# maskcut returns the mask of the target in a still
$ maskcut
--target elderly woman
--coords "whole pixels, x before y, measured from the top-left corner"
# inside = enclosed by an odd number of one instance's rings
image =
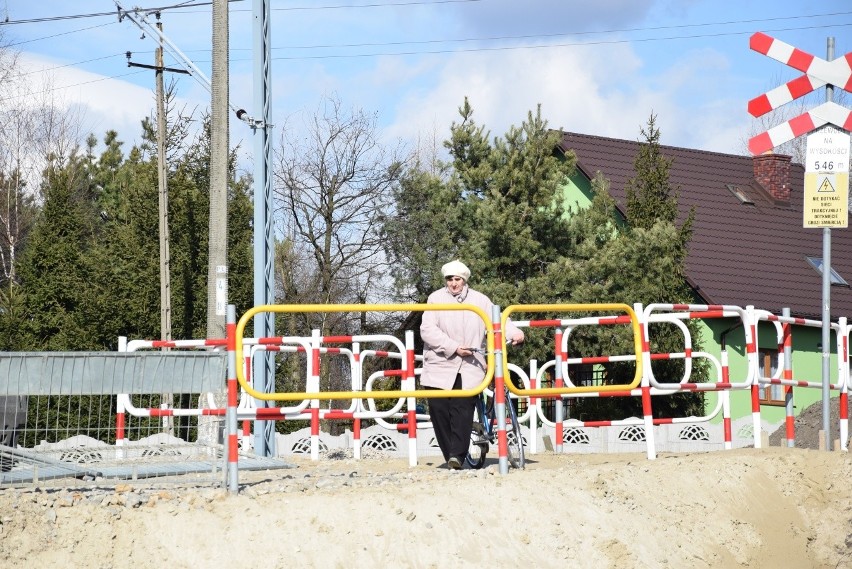
[[[485,323],[477,314],[468,310],[446,311],[426,310],[423,315],[420,331],[424,343],[423,364],[420,382],[425,389],[457,390],[475,388],[483,379],[486,367],[484,354],[472,350],[482,347],[486,332]],[[436,439],[449,469],[457,470],[461,468],[468,451],[475,407],[475,397],[452,397],[448,398],[430,398],[429,411]],[[442,272],[446,286],[433,292],[428,298],[427,304],[444,304],[463,303],[479,307],[490,317],[493,304],[487,296],[468,287],[471,270],[458,259],[443,265]],[[509,321],[504,334],[510,343],[521,343],[524,339],[524,333]]]

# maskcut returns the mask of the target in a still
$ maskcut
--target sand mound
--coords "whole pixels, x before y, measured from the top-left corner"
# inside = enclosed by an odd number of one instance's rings
[[[772,447],[708,453],[663,455],[651,462],[642,455],[535,455],[525,469],[500,476],[493,461],[482,471],[449,471],[432,458],[411,469],[405,460],[377,457],[359,461],[343,456],[314,463],[297,458],[294,469],[241,474],[239,495],[191,485],[161,487],[141,485],[55,491],[10,489],[0,492],[0,565],[7,567],[168,568],[231,567],[273,568],[296,567],[591,567],[595,568],[668,567],[832,568],[852,566],[852,469],[847,454]]]

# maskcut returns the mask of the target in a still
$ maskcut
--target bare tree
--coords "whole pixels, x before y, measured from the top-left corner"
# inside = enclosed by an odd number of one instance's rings
[[[61,164],[80,147],[80,121],[76,114],[63,108],[55,98],[50,77],[34,82],[21,67],[16,51],[0,45],[0,132],[0,267],[3,281],[13,285],[16,279],[16,262],[27,234],[34,220],[37,205],[41,200],[40,188],[48,159]]]
[[[379,144],[375,118],[361,110],[345,111],[339,100],[332,97],[324,100],[305,126],[301,136],[295,136],[290,129],[283,134],[275,171],[276,197],[279,202],[286,233],[292,242],[291,258],[301,263],[288,269],[300,273],[299,283],[313,287],[302,295],[303,300],[321,304],[331,303],[368,302],[379,291],[387,271],[382,250],[378,221],[390,206],[391,187],[396,183],[403,168],[400,147],[389,149]],[[334,329],[352,332],[357,323],[326,317],[318,325],[324,335]]]

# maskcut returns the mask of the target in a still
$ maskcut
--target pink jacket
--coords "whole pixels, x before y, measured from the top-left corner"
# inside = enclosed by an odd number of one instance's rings
[[[420,385],[445,389],[452,389],[457,374],[461,372],[463,389],[475,388],[482,380],[486,371],[485,355],[477,353],[467,357],[461,357],[455,353],[459,346],[477,348],[483,347],[486,331],[485,324],[478,314],[468,310],[448,311],[428,310],[424,312],[420,331],[424,344],[422,372],[420,378]],[[428,297],[427,304],[455,304],[459,302],[480,307],[490,319],[493,304],[487,296],[466,286],[459,297],[453,297],[446,287],[435,291]],[[511,322],[507,322],[507,329],[504,333],[510,335],[518,330]]]

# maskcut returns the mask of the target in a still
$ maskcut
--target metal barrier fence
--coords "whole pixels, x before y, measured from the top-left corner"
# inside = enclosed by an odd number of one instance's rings
[[[325,305],[256,307],[228,326],[228,339],[121,342],[121,353],[9,353],[0,358],[0,372],[6,380],[0,399],[3,418],[0,452],[0,485],[84,481],[196,476],[217,483],[225,482],[234,492],[239,470],[289,466],[277,457],[255,457],[250,444],[253,421],[304,420],[310,423],[308,444],[285,446],[279,457],[302,451],[317,461],[324,449],[319,421],[345,421],[352,426],[351,451],[361,459],[363,423],[371,423],[368,447],[400,434],[408,438],[405,453],[413,467],[419,455],[435,453],[428,415],[416,402],[427,394],[415,387],[418,360],[411,330],[403,340],[388,335],[322,336],[315,330],[308,337],[242,338],[246,323],[258,312],[326,312],[444,310],[471,310],[486,322],[487,370],[482,383],[474,390],[435,393],[440,397],[474,394],[487,389],[493,378],[498,407],[510,404],[519,409],[528,452],[537,453],[542,431],[553,439],[555,452],[575,451],[579,441],[595,430],[618,427],[629,443],[643,445],[649,458],[656,457],[655,427],[683,425],[683,432],[707,436],[702,426],[722,414],[723,448],[732,448],[730,392],[751,391],[753,446],[760,448],[762,427],[757,392],[767,385],[782,386],[790,401],[793,389],[823,388],[814,378],[794,378],[789,350],[795,329],[821,326],[820,322],[775,315],[750,307],[656,304],[647,305],[517,305],[491,315],[464,305]],[[686,321],[724,319],[736,321],[744,330],[745,374],[731,379],[726,347],[719,357],[695,350]],[[519,326],[553,331],[553,359],[544,362],[510,363],[501,333],[511,315],[544,312],[567,317],[514,321]],[[251,359],[261,352],[305,357],[301,392],[260,393],[250,382]],[[634,337],[634,353],[572,357],[566,351],[571,335],[584,327],[625,327]],[[603,417],[584,421],[564,415],[563,403],[590,397],[627,397],[641,401],[644,416],[615,420]],[[653,418],[653,399],[677,393],[714,391],[720,395],[714,408],[701,417]],[[832,325],[838,364],[829,389],[839,392],[841,446],[847,450],[848,339],[851,329],[844,318]],[[571,370],[578,365],[593,367],[613,362],[633,363],[633,379],[612,379],[594,384],[577,381]],[[331,356],[345,358],[350,375],[350,391],[322,391],[320,361]],[[776,328],[777,368],[771,376],[759,372],[757,328],[763,322]],[[683,333],[683,351],[651,354],[651,326],[658,324],[672,326]],[[660,382],[654,377],[652,362],[665,359],[683,359],[684,375],[677,383]],[[694,358],[709,361],[713,379],[706,383],[690,382]],[[398,363],[398,368],[381,370],[364,379],[364,362],[371,357]],[[507,472],[505,420],[497,451],[501,472]],[[380,379],[398,382],[399,390],[373,389]],[[786,421],[788,443],[794,440],[791,404]],[[501,400],[502,385],[509,378],[510,401]],[[256,405],[259,400],[286,404],[270,407]],[[546,416],[544,403],[553,403],[553,417]],[[331,408],[331,401],[349,402],[344,408]],[[383,439],[374,432],[387,431]]]

